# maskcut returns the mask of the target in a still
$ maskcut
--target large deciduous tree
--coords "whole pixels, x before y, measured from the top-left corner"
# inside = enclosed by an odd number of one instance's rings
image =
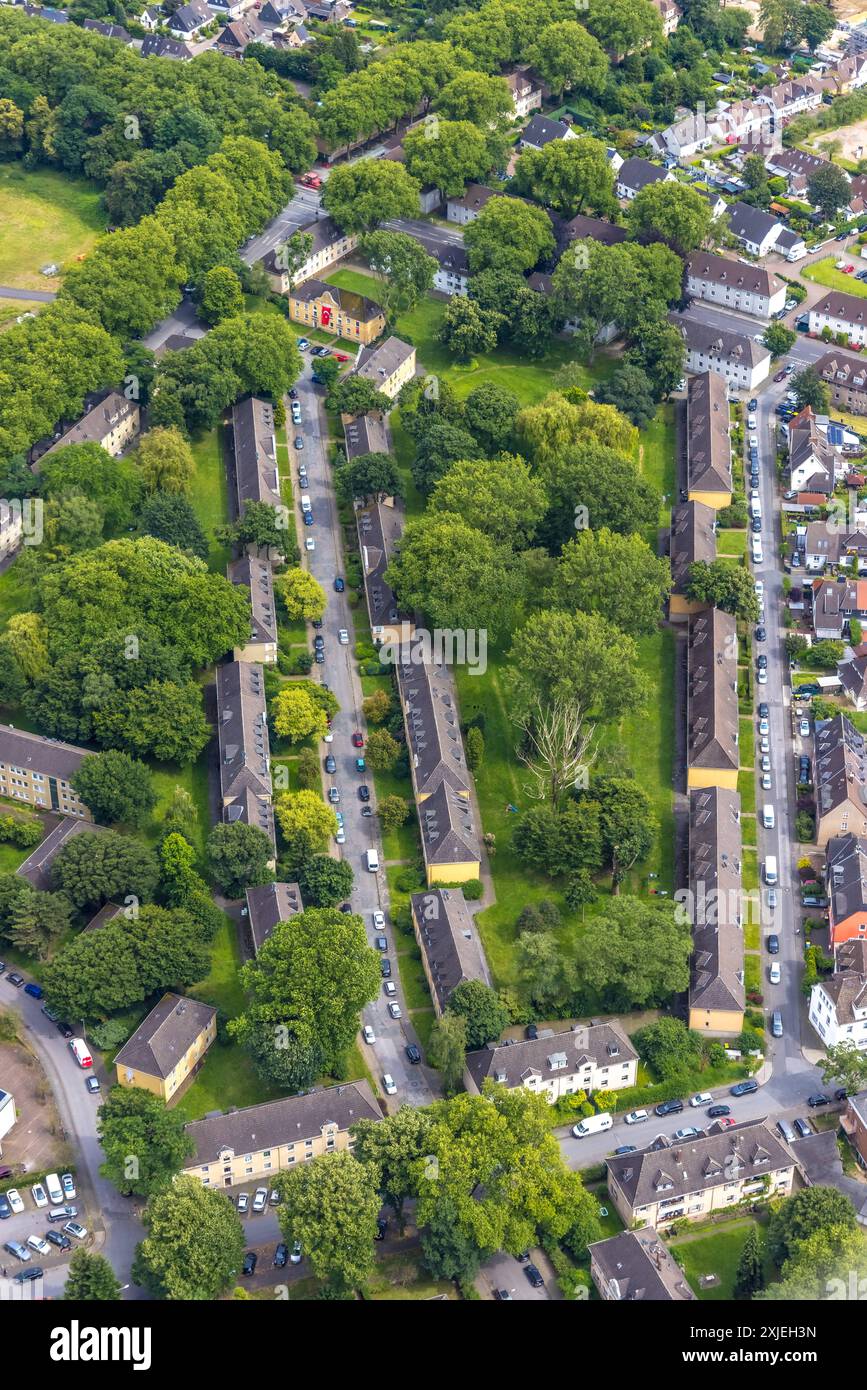
[[[157,1298],[182,1301],[213,1301],[226,1292],[241,1267],[245,1244],[245,1233],[238,1214],[223,1192],[203,1187],[196,1177],[180,1176],[170,1187],[151,1198],[142,1218],[147,1234],[137,1249],[133,1272],[135,1278]]]

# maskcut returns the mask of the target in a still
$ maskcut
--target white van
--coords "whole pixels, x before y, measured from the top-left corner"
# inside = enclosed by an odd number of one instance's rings
[[[56,1207],[64,1203],[65,1198],[59,1176],[55,1173],[48,1173],[43,1181],[51,1204]]]
[[[765,869],[764,867],[765,880],[768,885],[774,885],[778,882],[777,867],[777,862],[775,856],[768,856],[765,861]]]
[[[762,809],[762,823],[764,828],[772,830],[775,826],[775,813],[773,805],[765,804]]]
[[[572,1132],[574,1137],[579,1138],[611,1129],[613,1125],[612,1116],[607,1111],[584,1119],[573,1127]]]
[[[83,1039],[79,1038],[73,1038],[69,1043],[69,1047],[79,1066],[83,1069],[87,1069],[92,1067],[92,1058],[87,1045]]]
[[[750,504],[750,513],[751,517],[760,519],[762,515],[760,498],[756,497],[751,499]]]
[[[379,868],[378,854],[376,849],[371,848],[366,851],[366,865],[369,872],[377,872]]]
[[[300,503],[302,512],[308,512],[312,511],[310,497],[306,494],[301,494]]]
[[[763,552],[761,540],[759,536],[755,535],[752,538],[752,560],[754,564],[761,564],[763,561]]]

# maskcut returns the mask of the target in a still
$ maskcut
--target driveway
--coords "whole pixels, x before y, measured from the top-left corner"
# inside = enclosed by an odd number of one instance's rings
[[[511,1301],[549,1301],[561,1297],[554,1273],[543,1251],[536,1249],[531,1252],[531,1261],[539,1270],[545,1282],[541,1288],[533,1287],[524,1272],[527,1266],[505,1252],[499,1252],[486,1262],[476,1280],[476,1287],[482,1293],[494,1298],[499,1291],[508,1293]]]
[[[325,663],[312,668],[334,693],[341,707],[333,722],[334,743],[322,746],[322,757],[329,750],[336,759],[337,771],[327,781],[338,788],[347,842],[336,851],[350,863],[356,876],[351,896],[352,909],[362,916],[371,946],[374,938],[372,915],[376,909],[385,912],[390,957],[402,1019],[390,1018],[384,992],[364,1011],[364,1022],[373,1026],[377,1041],[372,1049],[360,1044],[378,1081],[388,1072],[397,1084],[397,1094],[387,1102],[394,1108],[403,1103],[425,1106],[435,1098],[435,1081],[422,1065],[411,1065],[405,1054],[406,1044],[419,1042],[408,1019],[394,948],[394,929],[388,914],[388,891],[377,815],[364,817],[357,787],[364,782],[369,786],[375,812],[375,794],[372,776],[356,772],[355,759],[361,751],[353,747],[351,739],[355,729],[367,734],[361,710],[362,690],[355,669],[353,620],[346,593],[334,592],[334,577],[344,574],[343,544],[330,468],[326,461],[325,428],[320,393],[311,381],[312,369],[309,358],[295,387],[303,419],[297,430],[305,441],[301,454],[290,448],[293,492],[299,498],[298,463],[306,463],[314,524],[308,527],[299,522],[299,536],[313,538],[315,550],[302,552],[306,565],[325,590],[328,603],[321,630],[325,643]],[[381,868],[374,874],[366,868],[366,850],[376,847]],[[350,635],[349,645],[341,645],[337,634],[345,628]]]

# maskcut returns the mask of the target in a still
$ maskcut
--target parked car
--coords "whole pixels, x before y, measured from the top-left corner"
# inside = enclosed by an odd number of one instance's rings
[[[334,580],[334,590],[339,593],[344,592],[345,590],[345,582],[343,578],[338,576]]]
[[[251,1251],[245,1254],[242,1267],[242,1274],[248,1277],[252,1276],[255,1272],[258,1260],[257,1254]]]
[[[324,761],[324,765],[326,773],[332,774],[336,772],[336,760],[332,754],[328,754]]]
[[[86,1078],[86,1088],[92,1095],[100,1091],[100,1083],[98,1077],[91,1075]]]
[[[388,1011],[393,1019],[400,1019],[402,1016],[400,1006],[395,1000],[388,1004]]]
[[[636,1145],[621,1145],[614,1150],[615,1156],[620,1156],[631,1153],[636,1151]]]
[[[52,1253],[50,1246],[44,1238],[34,1234],[28,1237],[27,1244],[30,1249],[43,1256],[48,1256]]]
[[[392,970],[390,961],[388,957],[381,957],[380,964],[381,976],[386,979],[391,977]]]
[[[371,1025],[368,1024],[363,1027],[362,1032],[363,1040],[369,1045],[373,1045],[376,1040],[375,1032]]]
[[[713,1119],[725,1117],[730,1114],[730,1107],[725,1104],[713,1104],[707,1111],[708,1117]]]
[[[68,1237],[61,1231],[60,1232],[50,1228],[45,1234],[46,1241],[55,1246],[61,1251],[65,1251],[71,1249],[71,1242]]]
[[[249,1195],[245,1192],[238,1193],[237,1204],[237,1209],[239,1214],[243,1215],[248,1211],[249,1205]]]
[[[295,1239],[290,1256],[290,1262],[293,1264],[300,1264],[302,1257],[302,1246],[300,1240]]]
[[[338,640],[341,645],[348,645],[349,641],[349,634],[347,629],[340,629],[338,633]]]
[[[329,803],[335,804],[339,802],[340,798],[340,793],[338,787],[331,785],[328,790],[328,799]]]
[[[16,1189],[9,1189],[5,1194],[12,1212],[17,1215],[24,1211],[24,1203]]]
[[[364,802],[368,802],[370,798],[370,793],[369,788],[365,783],[358,786],[358,796],[360,801]]]
[[[808,1097],[808,1104],[811,1108],[815,1108],[829,1104],[829,1098],[822,1093],[814,1093]]]
[[[764,717],[759,720],[759,734],[764,737],[769,735],[769,719]]]
[[[712,1103],[712,1097],[710,1093],[702,1092],[691,1097],[689,1102],[691,1107],[698,1107]]]
[[[12,1209],[6,1194],[0,1193],[0,1220],[5,1220],[11,1218],[12,1214]]]
[[[48,1197],[42,1184],[36,1183],[31,1188],[31,1194],[34,1202],[37,1208],[43,1208],[48,1206]]]
[[[524,1266],[524,1273],[531,1285],[535,1288],[544,1288],[544,1280],[538,1268],[533,1263],[529,1263]]]
[[[61,1184],[65,1198],[70,1199],[75,1199],[76,1195],[76,1190],[73,1178],[70,1173],[64,1173],[61,1177]]]
[[[24,984],[24,977],[20,974],[16,972],[9,972],[6,977],[7,982],[11,984],[16,988],[21,988]]]
[[[756,1092],[758,1089],[758,1084],[754,1079],[749,1079],[738,1083],[730,1088],[730,1094],[734,1097],[739,1097]]]
[[[360,731],[355,731],[352,736],[352,743],[354,747],[359,748],[364,747],[364,741],[363,736]]]
[[[803,1138],[807,1137],[813,1133],[812,1127],[806,1119],[802,1118],[796,1118],[793,1122],[794,1127],[800,1137]]]
[[[71,1220],[66,1222],[62,1229],[68,1235],[78,1240],[84,1241],[88,1234],[87,1228],[76,1221]]]
[[[781,968],[780,964],[775,962],[770,965],[769,970],[769,982],[774,985],[781,983]]]
[[[3,1248],[10,1254],[22,1262],[30,1261],[30,1253],[26,1246],[15,1240],[5,1243]]]
[[[625,1124],[630,1125],[641,1123],[649,1119],[649,1115],[646,1109],[639,1109],[629,1112],[625,1117]]]
[[[673,1138],[679,1142],[684,1142],[690,1139],[698,1137],[702,1134],[701,1130],[693,1126],[678,1129],[674,1133]]]
[[[387,1073],[382,1075],[382,1084],[386,1095],[394,1095],[397,1091],[397,1087],[392,1076]]]
[[[674,1099],[663,1102],[655,1107],[655,1114],[661,1117],[682,1112],[684,1108],[683,1100]]]
[[[810,737],[810,724],[808,718],[801,718],[799,721],[799,733],[802,738]]]
[[[261,1187],[255,1190],[252,1206],[253,1212],[258,1213],[264,1210],[267,1204],[268,1198],[268,1188]]]
[[[767,947],[769,954],[778,954],[780,949],[779,937],[775,934],[770,934],[767,939]]]
[[[289,1256],[288,1247],[285,1243],[281,1242],[276,1246],[273,1262],[273,1266],[281,1268],[287,1264]]]
[[[405,1048],[406,1055],[410,1063],[414,1065],[420,1063],[422,1059],[420,1049],[414,1044],[408,1044]]]

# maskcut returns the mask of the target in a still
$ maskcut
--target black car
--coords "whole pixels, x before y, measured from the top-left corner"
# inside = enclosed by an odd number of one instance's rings
[[[324,656],[324,652],[322,648],[316,648],[314,655],[315,664],[324,664],[325,659]]]
[[[769,718],[769,704],[763,701],[758,703],[758,714],[760,718]]]
[[[50,1229],[45,1232],[45,1239],[62,1251],[68,1250],[71,1246],[71,1239],[61,1231]]]
[[[274,1267],[284,1267],[288,1261],[288,1248],[286,1244],[281,1242],[276,1246],[273,1262]]]
[[[314,639],[313,644],[315,648],[320,648],[324,647],[325,643],[324,637],[318,632]]]
[[[707,1111],[708,1118],[721,1118],[730,1114],[730,1106],[723,1104],[712,1105]]]
[[[406,1055],[411,1064],[419,1064],[421,1061],[421,1053],[419,1048],[414,1044],[408,1044],[405,1049]]]
[[[747,1080],[737,1084],[729,1089],[732,1096],[738,1097],[758,1091],[758,1083],[754,1080]]]
[[[829,1098],[822,1093],[814,1093],[808,1097],[808,1105],[812,1108],[820,1107],[829,1103]]]
[[[803,1138],[810,1136],[813,1132],[809,1122],[803,1118],[796,1118],[793,1122],[794,1127],[800,1137]]]
[[[374,1240],[381,1241],[385,1239],[385,1235],[388,1228],[388,1220],[381,1217],[377,1219],[377,1231]]]
[[[759,642],[764,642],[766,639],[766,631],[765,627],[760,625],[755,629],[755,639]],[[763,718],[768,716],[759,716]]]
[[[636,1145],[622,1145],[614,1150],[615,1156],[622,1156],[636,1151]]]
[[[762,530],[762,525],[761,518],[757,517],[751,518],[751,529],[752,533],[759,534]]]
[[[747,408],[749,414],[754,414],[757,408],[757,401],[754,397],[754,399],[749,400]]]
[[[291,388],[288,393],[291,400],[296,400],[298,394],[296,388]]]
[[[24,982],[24,977],[16,972],[10,972],[6,977],[8,983],[12,984],[14,987],[19,988],[23,986]]]
[[[335,577],[334,582],[334,590],[339,593],[345,591],[345,580],[341,577]]]
[[[775,955],[779,953],[780,948],[779,937],[775,934],[770,934],[767,939],[767,947],[769,954]]]
[[[800,783],[809,783],[811,779],[811,759],[806,755],[799,756],[799,772],[798,779]]]
[[[380,961],[381,976],[384,978],[390,978],[392,973],[390,961],[388,957],[383,957]]]
[[[526,1040],[536,1040],[538,1037],[538,1029],[537,1024],[532,1022],[526,1026],[525,1033]]]
[[[242,1267],[242,1274],[246,1276],[251,1276],[254,1274],[258,1260],[257,1254],[251,1251],[245,1254]]]
[[[312,627],[316,630],[320,630],[323,625],[321,619],[314,619],[311,623]]]
[[[535,1288],[544,1288],[544,1280],[538,1268],[533,1263],[529,1263],[524,1266],[524,1273],[531,1285]]]
[[[365,784],[361,784],[358,788],[358,793],[359,799],[363,802],[369,802],[370,797],[369,787]]]
[[[32,1266],[16,1272],[12,1277],[14,1282],[21,1284],[40,1279],[44,1277],[44,1272],[42,1268],[38,1266]]]
[[[73,1030],[69,1024],[64,1021],[57,1021],[56,1026],[57,1030],[65,1040],[71,1039],[74,1035]]]
[[[326,756],[324,765],[326,773],[336,773],[336,761],[333,755],[330,754]]]
[[[758,669],[767,669],[768,663],[768,658],[765,654],[760,654],[757,659],[757,665]]]
[[[674,1099],[662,1103],[655,1108],[655,1114],[658,1116],[664,1116],[681,1113],[684,1108],[684,1104],[682,1100],[678,1099]]]
[[[373,809],[369,806],[364,806],[361,811],[361,815],[364,816],[369,817],[373,815]]]
[[[525,1264],[529,1262],[530,1258],[530,1254],[528,1250],[520,1253],[516,1257],[517,1261],[521,1264]]]
[[[834,1094],[834,1099],[839,1102],[848,1099],[848,1092],[846,1088],[838,1088]]]
[[[387,944],[387,939],[384,935],[379,935],[374,938],[374,946],[381,951],[385,951],[388,949]]]

